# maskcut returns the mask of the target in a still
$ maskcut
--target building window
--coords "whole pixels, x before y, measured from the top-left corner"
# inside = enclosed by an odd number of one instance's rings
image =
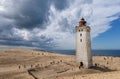
[[[80,39],[80,42],[82,42],[82,39]]]
[[[79,35],[82,36],[82,34]]]
[[[79,31],[80,33],[80,30]]]

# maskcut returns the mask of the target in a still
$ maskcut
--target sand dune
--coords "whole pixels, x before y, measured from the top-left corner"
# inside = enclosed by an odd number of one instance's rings
[[[70,55],[66,55],[51,53],[42,51],[28,50],[12,49],[10,50],[0,50],[0,79],[35,79],[120,79],[120,75],[119,77],[120,71],[120,58],[118,57],[110,57],[100,56],[102,57],[97,56],[93,57],[93,64],[94,66],[92,68],[88,69],[79,68],[76,64],[75,61],[75,56]]]

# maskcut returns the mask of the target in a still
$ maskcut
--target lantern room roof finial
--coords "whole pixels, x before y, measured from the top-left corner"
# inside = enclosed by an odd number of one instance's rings
[[[86,25],[86,22],[84,18],[82,17],[79,23],[80,28],[81,27]]]

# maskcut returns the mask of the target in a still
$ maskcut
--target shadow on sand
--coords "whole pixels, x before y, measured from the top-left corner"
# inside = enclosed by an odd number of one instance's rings
[[[109,72],[114,71],[116,70],[112,70],[107,67],[103,66],[103,67],[96,66],[92,66],[91,68],[90,66],[90,69],[102,71],[100,72]]]

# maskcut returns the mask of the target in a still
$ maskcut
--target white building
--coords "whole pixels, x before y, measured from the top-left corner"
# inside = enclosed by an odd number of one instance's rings
[[[88,68],[92,66],[92,59],[91,48],[91,44],[90,31],[90,27],[88,26],[86,26],[86,22],[83,17],[79,23],[79,26],[76,26],[76,61],[79,65],[81,67]]]

